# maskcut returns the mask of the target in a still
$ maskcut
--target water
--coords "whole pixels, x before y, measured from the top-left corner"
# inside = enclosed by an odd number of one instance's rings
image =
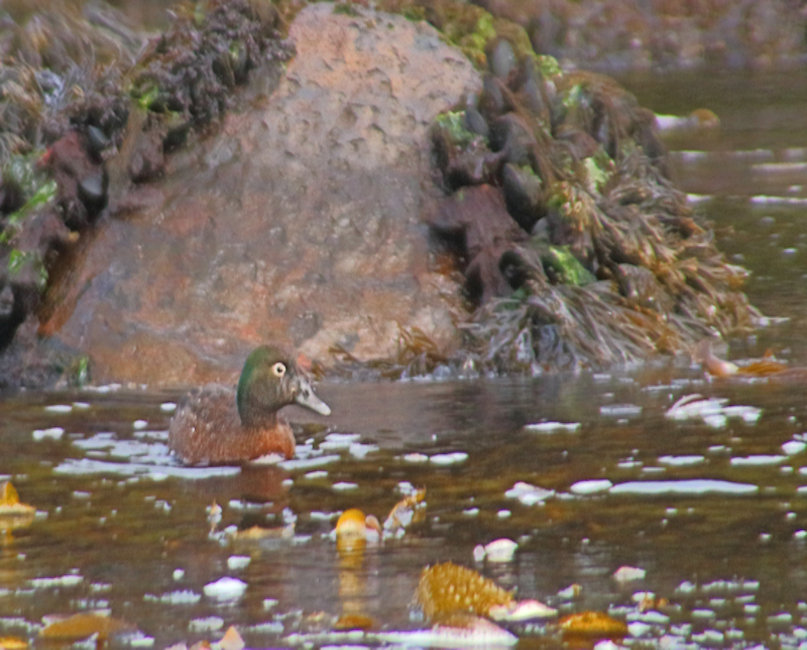
[[[385,645],[385,633],[429,628],[411,604],[420,571],[425,565],[450,560],[475,568],[525,598],[537,598],[567,613],[595,609],[630,622],[630,646],[796,647],[807,639],[807,412],[800,382],[706,380],[699,369],[678,360],[601,374],[459,382],[323,384],[318,391],[334,410],[327,429],[308,420],[306,412],[286,409],[298,429],[299,463],[209,470],[180,468],[166,453],[166,430],[178,393],[128,389],[23,394],[0,401],[0,480],[10,479],[37,514],[0,537],[0,636],[35,637],[45,616],[101,609],[136,626],[140,633],[113,640],[113,647],[152,646],[219,638],[234,624],[250,646]],[[803,79],[784,75],[632,78],[623,81],[657,112],[681,113],[706,105],[723,120],[719,133],[678,135],[672,141],[675,171],[698,207],[715,221],[722,250],[752,270],[748,293],[768,316],[789,319],[731,344],[732,357],[759,356],[768,347],[791,365],[807,365],[801,200],[807,196],[798,172],[807,158]],[[401,537],[351,554],[340,552],[330,533],[340,512],[354,506],[382,518],[411,486],[426,488],[425,516]],[[475,564],[473,548],[503,536],[519,542],[512,562]],[[524,646],[556,646],[562,638],[552,623],[512,626]],[[371,633],[332,633],[337,617],[363,615],[374,621]],[[226,576],[244,581],[245,590],[221,601],[204,588]],[[256,524],[274,531],[259,540],[226,537],[221,531],[230,525],[245,531]],[[679,410],[681,420],[666,416],[678,399],[695,394],[721,400]],[[644,569],[644,579],[620,584],[613,575],[622,566]],[[532,501],[516,488],[521,483],[553,492]],[[215,502],[222,508],[221,522],[211,522],[207,509]],[[544,421],[572,425],[550,430],[527,426]]]

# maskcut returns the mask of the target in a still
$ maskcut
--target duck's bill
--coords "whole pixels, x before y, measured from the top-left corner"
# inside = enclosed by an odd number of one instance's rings
[[[330,407],[315,394],[310,384],[306,379],[299,377],[297,383],[297,387],[295,399],[295,403],[311,410],[321,415],[325,416],[330,415],[331,411]]]

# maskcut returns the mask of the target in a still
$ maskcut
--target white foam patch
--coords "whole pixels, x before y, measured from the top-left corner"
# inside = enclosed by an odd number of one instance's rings
[[[153,480],[163,480],[169,477],[188,479],[205,479],[209,478],[236,475],[241,471],[239,467],[186,467],[170,465],[158,465],[142,463],[126,463],[85,458],[83,459],[67,459],[54,468],[54,473],[58,474],[75,476],[97,474],[111,474],[149,478]]]
[[[327,454],[320,456],[313,456],[306,458],[293,459],[280,462],[278,465],[287,471],[302,470],[318,467],[336,462],[340,460],[340,456],[336,454]]]
[[[538,486],[532,485],[525,482],[517,482],[510,489],[505,492],[505,496],[509,498],[514,498],[523,504],[529,506],[543,503],[547,499],[555,496],[555,491],[542,488]]]
[[[432,455],[428,460],[433,464],[443,466],[457,464],[465,462],[468,458],[468,454],[465,452],[452,452],[450,453],[440,453]]]
[[[783,455],[772,455],[758,454],[742,457],[734,457],[730,459],[730,464],[733,466],[753,466],[776,465],[782,463],[787,457]]]
[[[578,431],[581,425],[579,422],[567,423],[551,421],[547,422],[527,424],[523,426],[523,430],[532,433],[549,434],[561,432],[573,433]]]
[[[664,494],[691,495],[701,495],[709,493],[716,493],[730,495],[739,495],[754,494],[760,490],[757,485],[712,479],[683,479],[681,480],[646,481],[633,481],[617,484],[610,488],[609,493],[616,495],[626,494],[650,496]]]
[[[60,426],[43,429],[37,429],[32,432],[33,440],[40,441],[48,439],[55,440],[62,438],[65,430]]]
[[[171,605],[188,605],[197,603],[201,599],[201,595],[191,590],[177,590],[158,595],[150,594],[144,594],[144,601],[158,602]]]
[[[240,599],[246,591],[247,583],[236,578],[228,577],[223,577],[216,581],[206,584],[203,589],[205,595],[213,599],[221,601],[230,601]]]
[[[604,492],[610,489],[613,485],[611,481],[607,479],[592,479],[588,480],[582,480],[575,483],[570,487],[570,492],[577,495],[589,495]]]

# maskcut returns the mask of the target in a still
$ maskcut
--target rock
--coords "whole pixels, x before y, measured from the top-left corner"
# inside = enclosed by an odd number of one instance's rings
[[[233,376],[254,344],[271,339],[291,346],[326,365],[334,361],[328,351],[336,345],[362,360],[395,356],[401,331],[419,330],[446,352],[456,346],[455,311],[459,312],[459,287],[450,277],[431,271],[427,235],[419,217],[439,196],[431,177],[428,127],[435,116],[481,88],[481,79],[461,53],[445,44],[432,26],[356,7],[355,15],[334,12],[333,4],[304,7],[288,29],[297,52],[275,90],[262,97],[256,89],[244,110],[226,115],[215,134],[166,159],[165,177],[131,189],[125,174],[110,174],[110,218],[99,221],[94,236],[81,243],[68,272],[58,274],[49,290],[43,331],[91,356],[95,381],[125,380],[161,385],[196,383]],[[144,201],[131,199],[147,189]]]

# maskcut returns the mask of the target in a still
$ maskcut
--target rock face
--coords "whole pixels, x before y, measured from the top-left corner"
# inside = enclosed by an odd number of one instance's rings
[[[335,13],[331,4],[316,4],[302,9],[288,31],[297,51],[278,87],[267,96],[254,96],[249,107],[227,115],[214,135],[170,158],[164,179],[133,190],[111,180],[109,213],[50,287],[41,331],[90,355],[95,381],[123,380],[162,385],[198,383],[235,374],[251,346],[269,340],[289,345],[328,366],[331,346],[339,346],[361,359],[394,356],[401,330],[419,329],[448,351],[458,339],[453,322],[460,294],[457,283],[430,269],[428,234],[419,217],[438,193],[430,177],[428,126],[435,116],[480,88],[480,77],[461,54],[443,43],[433,27],[397,16],[361,11],[352,15]]]

